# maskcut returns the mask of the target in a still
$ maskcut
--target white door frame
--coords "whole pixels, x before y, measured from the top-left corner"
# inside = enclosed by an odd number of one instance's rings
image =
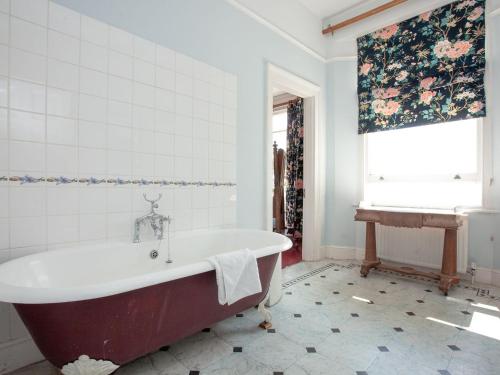
[[[324,177],[323,164],[325,127],[322,112],[323,105],[321,88],[317,85],[295,75],[271,63],[267,63],[267,78],[268,83],[267,90],[267,125],[265,134],[266,166],[266,200],[265,221],[267,230],[273,231],[273,167],[272,136],[273,88],[282,90],[294,95],[304,98],[304,187],[305,191],[303,219],[303,233],[302,254],[304,260],[318,260],[324,258],[321,249],[321,241],[324,210]]]

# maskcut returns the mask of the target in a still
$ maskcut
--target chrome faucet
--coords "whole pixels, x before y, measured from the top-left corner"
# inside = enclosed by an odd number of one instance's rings
[[[170,216],[166,216],[159,214],[155,211],[159,206],[157,202],[162,198],[162,194],[159,194],[157,199],[151,200],[147,198],[146,194],[143,194],[144,199],[151,204],[151,208],[149,213],[135,220],[134,229],[134,237],[133,242],[136,243],[140,242],[140,229],[141,225],[149,224],[153,230],[155,236],[158,240],[162,240],[164,235],[164,223],[170,224],[172,220]]]

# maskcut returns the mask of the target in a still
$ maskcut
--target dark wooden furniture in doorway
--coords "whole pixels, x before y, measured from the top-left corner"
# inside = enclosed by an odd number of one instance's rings
[[[355,215],[355,220],[366,222],[366,233],[365,256],[361,269],[361,275],[366,278],[371,268],[383,269],[394,271],[409,275],[415,275],[433,279],[439,280],[439,288],[446,296],[451,286],[458,283],[460,279],[457,275],[457,232],[462,223],[462,215],[453,213],[434,211],[408,210],[397,210],[390,208],[358,208]],[[420,228],[425,227],[440,228],[444,228],[444,242],[441,273],[437,273],[420,271],[409,267],[399,267],[383,264],[377,256],[376,249],[376,240],[375,227],[376,223],[387,226],[410,228]]]

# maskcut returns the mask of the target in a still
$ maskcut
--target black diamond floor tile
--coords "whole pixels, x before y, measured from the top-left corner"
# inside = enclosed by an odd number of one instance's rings
[[[307,354],[308,353],[316,353],[316,349],[313,347],[306,347]]]

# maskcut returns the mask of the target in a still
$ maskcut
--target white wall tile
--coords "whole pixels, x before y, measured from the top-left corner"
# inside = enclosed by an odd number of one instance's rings
[[[162,46],[157,45],[156,48],[156,65],[157,65],[163,68],[171,70],[175,70],[175,52],[172,50]]]
[[[48,56],[55,59],[74,64],[78,64],[80,56],[80,44],[79,40],[75,38],[52,30],[48,30]]]
[[[110,177],[119,177],[124,178],[132,175],[132,153],[129,151],[111,151],[111,150],[107,152],[107,170]]]
[[[108,76],[109,79],[108,84],[108,95],[109,99],[130,103],[132,102],[132,81],[127,79],[113,76]]]
[[[192,96],[193,94],[193,80],[192,78],[180,73],[176,73],[176,80],[175,84],[176,88],[176,92],[185,95]]]
[[[88,42],[82,41],[80,50],[81,58],[80,62],[82,66],[103,72],[107,72],[108,66],[108,56],[106,48]]]
[[[124,78],[133,79],[133,58],[127,55],[113,51],[109,51],[109,74],[116,75]]]
[[[133,104],[140,105],[155,108],[155,89],[154,87],[137,82],[133,82]]]
[[[7,104],[8,100],[7,99],[8,95],[7,88],[8,90],[7,78],[3,77],[0,76],[0,106],[7,106]]]
[[[128,127],[111,125],[107,125],[107,148],[110,150],[115,150],[130,151],[132,147],[132,129]]]
[[[47,116],[47,143],[70,145],[77,145],[77,125],[76,120],[72,119],[65,118],[52,116]]]
[[[0,45],[0,75],[8,75],[9,51],[8,47],[4,45]]]
[[[94,176],[97,175],[102,175],[106,174],[106,150],[101,149],[79,148],[79,174],[90,175]]]
[[[41,26],[13,17],[11,17],[10,31],[11,35],[11,45],[16,48],[22,49],[26,51],[43,55],[47,54],[47,29]]]
[[[78,91],[79,85],[79,71],[78,66],[60,61],[51,59],[48,59],[48,71],[47,84],[50,86],[67,90],[74,91]]]
[[[96,71],[91,69],[81,68],[80,71],[80,92],[90,95],[98,96],[104,98],[107,96],[108,87],[107,86],[108,84],[107,75],[101,72]]]
[[[33,186],[11,186],[9,192],[9,216],[12,217],[43,216],[45,213],[45,209],[44,188]]]
[[[8,120],[7,122],[8,116],[8,112],[6,108],[0,108],[0,139],[7,139],[8,135]]]
[[[49,2],[49,28],[70,35],[74,37],[80,37],[80,14],[68,8],[59,5],[53,2]]]
[[[79,193],[80,209],[80,213],[89,214],[104,213],[106,212],[107,198],[107,190],[104,186],[100,186],[94,187],[90,186],[85,188],[81,188]]]
[[[175,89],[175,72],[171,70],[165,69],[158,67],[156,67],[155,79],[156,81],[155,83],[157,87],[159,87],[163,89],[174,91]]]
[[[192,137],[193,135],[193,120],[190,116],[177,115],[175,119],[175,123],[174,134],[188,137]]]
[[[193,133],[195,138],[202,139],[208,139],[209,133],[209,128],[210,124],[208,121],[200,119],[194,118],[193,121]]]
[[[176,156],[174,160],[174,176],[176,179],[183,180],[191,180],[192,176],[192,159],[190,158],[185,158]]]
[[[78,214],[79,210],[79,191],[77,187],[71,186],[48,186],[47,189],[47,215],[65,215]]]
[[[175,95],[172,91],[164,90],[156,87],[155,92],[155,104],[156,108],[161,110],[163,111],[174,112],[176,108],[175,107]]]
[[[175,122],[175,117],[174,113],[160,110],[156,110],[155,113],[155,129],[157,132],[168,133],[172,134],[174,132]]]
[[[140,106],[133,106],[132,117],[132,123],[134,128],[153,131],[155,127],[155,110],[151,108]]]
[[[196,79],[194,82],[194,93],[193,93],[195,98],[200,99],[205,101],[209,101],[210,93],[210,84],[201,80]]]
[[[156,49],[155,44],[149,41],[139,37],[135,36],[134,39],[134,57],[144,60],[151,63],[155,63],[156,55]]]
[[[153,64],[136,58],[134,60],[134,80],[143,83],[150,85],[155,85],[155,68]]]
[[[155,134],[155,150],[156,154],[165,155],[174,155],[175,150],[174,147],[174,142],[175,136],[171,134],[163,133],[159,133]]]
[[[14,78],[30,81],[37,83],[44,84],[46,80],[46,60],[43,56],[23,51],[18,49],[12,48],[10,51],[10,76]]]
[[[4,185],[5,186],[0,186],[0,217],[4,218],[8,218],[9,214],[9,187]]]
[[[9,43],[9,37],[10,33],[9,28],[9,16],[5,14],[1,13],[0,14],[0,43],[7,44]]]
[[[66,215],[62,216],[58,215],[59,216],[48,216],[47,221],[47,240],[48,244],[67,243],[73,242],[77,242],[79,238],[79,215]]]
[[[129,187],[123,187],[121,188],[117,188],[107,189],[107,213],[115,213],[132,212],[132,189]],[[124,227],[128,229],[130,228],[129,223],[125,223]]]
[[[193,108],[193,101],[191,97],[186,96],[177,94],[175,98],[176,110],[177,113],[183,115],[192,116]]]
[[[47,90],[47,114],[71,118],[76,118],[78,111],[78,96],[75,92],[48,87]]]
[[[150,153],[154,153],[155,137],[154,132],[145,130],[133,129],[133,152]]]
[[[88,95],[82,93],[79,98],[80,99],[79,106],[79,118],[83,120],[105,123],[106,121],[106,111],[107,103],[106,99]]]
[[[42,172],[45,168],[45,145],[41,143],[11,141],[9,145],[9,165],[11,171],[34,172]]]
[[[80,237],[80,241],[84,241],[97,240],[105,239],[106,235],[106,214],[82,214],[79,218],[79,223],[80,227],[79,229]]]
[[[109,27],[109,45],[111,49],[130,56],[133,55],[133,35],[122,30],[113,27]]]
[[[0,250],[4,250],[8,249],[10,247],[9,228],[9,222],[7,218],[0,218]],[[4,252],[2,251],[2,255],[0,259],[1,259],[2,263],[8,259],[4,259],[4,256],[6,252],[8,257],[8,251]],[[8,326],[8,320],[7,323],[4,319],[0,318],[1,324],[5,325],[6,323]],[[4,337],[3,333],[0,337]]]
[[[12,79],[10,81],[10,107],[17,109],[40,113],[45,113],[45,102],[46,98],[45,87],[40,85]]]
[[[10,0],[0,0],[0,12],[9,13],[10,11]]]
[[[102,123],[98,123],[81,120],[79,122],[78,143],[80,147],[97,148],[106,148],[106,125]]]
[[[45,142],[45,116],[40,114],[11,110],[10,113],[10,138],[14,140],[41,142]]]
[[[132,173],[135,178],[151,178],[154,174],[154,155],[152,154],[138,153],[134,153],[132,163]]]
[[[193,117],[196,118],[204,120],[209,120],[210,118],[210,104],[204,100],[194,99],[193,102]]]
[[[113,101],[109,100],[108,103],[108,123],[117,125],[126,126],[131,126],[132,122],[132,105],[128,103]]]
[[[174,177],[174,159],[172,156],[162,155],[155,155],[155,171],[154,173],[156,178],[165,179],[170,179]]]
[[[10,156],[9,149],[9,142],[6,140],[0,140],[0,170],[5,171],[9,169],[9,161]]]
[[[236,75],[228,73],[225,73],[224,78],[224,88],[233,92],[236,92],[237,90],[237,79]]]
[[[130,213],[111,213],[107,215],[107,234],[109,239],[116,238],[124,238],[128,240],[132,239],[132,231],[128,224],[131,222],[132,218]]]
[[[191,58],[185,55],[178,53],[176,53],[176,72],[181,73],[190,77],[194,76],[193,75],[194,69],[194,60]]]
[[[85,16],[81,16],[81,39],[107,48],[108,42],[108,26],[104,23],[92,18]]]
[[[16,0],[12,1],[11,8],[11,14],[19,18],[32,22],[36,23],[43,26],[47,26],[48,10],[48,0]]]
[[[76,176],[78,172],[78,149],[73,146],[55,145],[49,144],[51,145],[47,145],[47,173],[51,175]]]
[[[192,157],[193,151],[193,141],[191,137],[177,136],[175,136],[174,145],[174,154],[177,156],[188,157]]]
[[[11,248],[19,248],[31,246],[38,246],[46,244],[46,217],[24,217],[22,218],[10,218],[10,236]],[[28,232],[30,235],[26,235]]]

